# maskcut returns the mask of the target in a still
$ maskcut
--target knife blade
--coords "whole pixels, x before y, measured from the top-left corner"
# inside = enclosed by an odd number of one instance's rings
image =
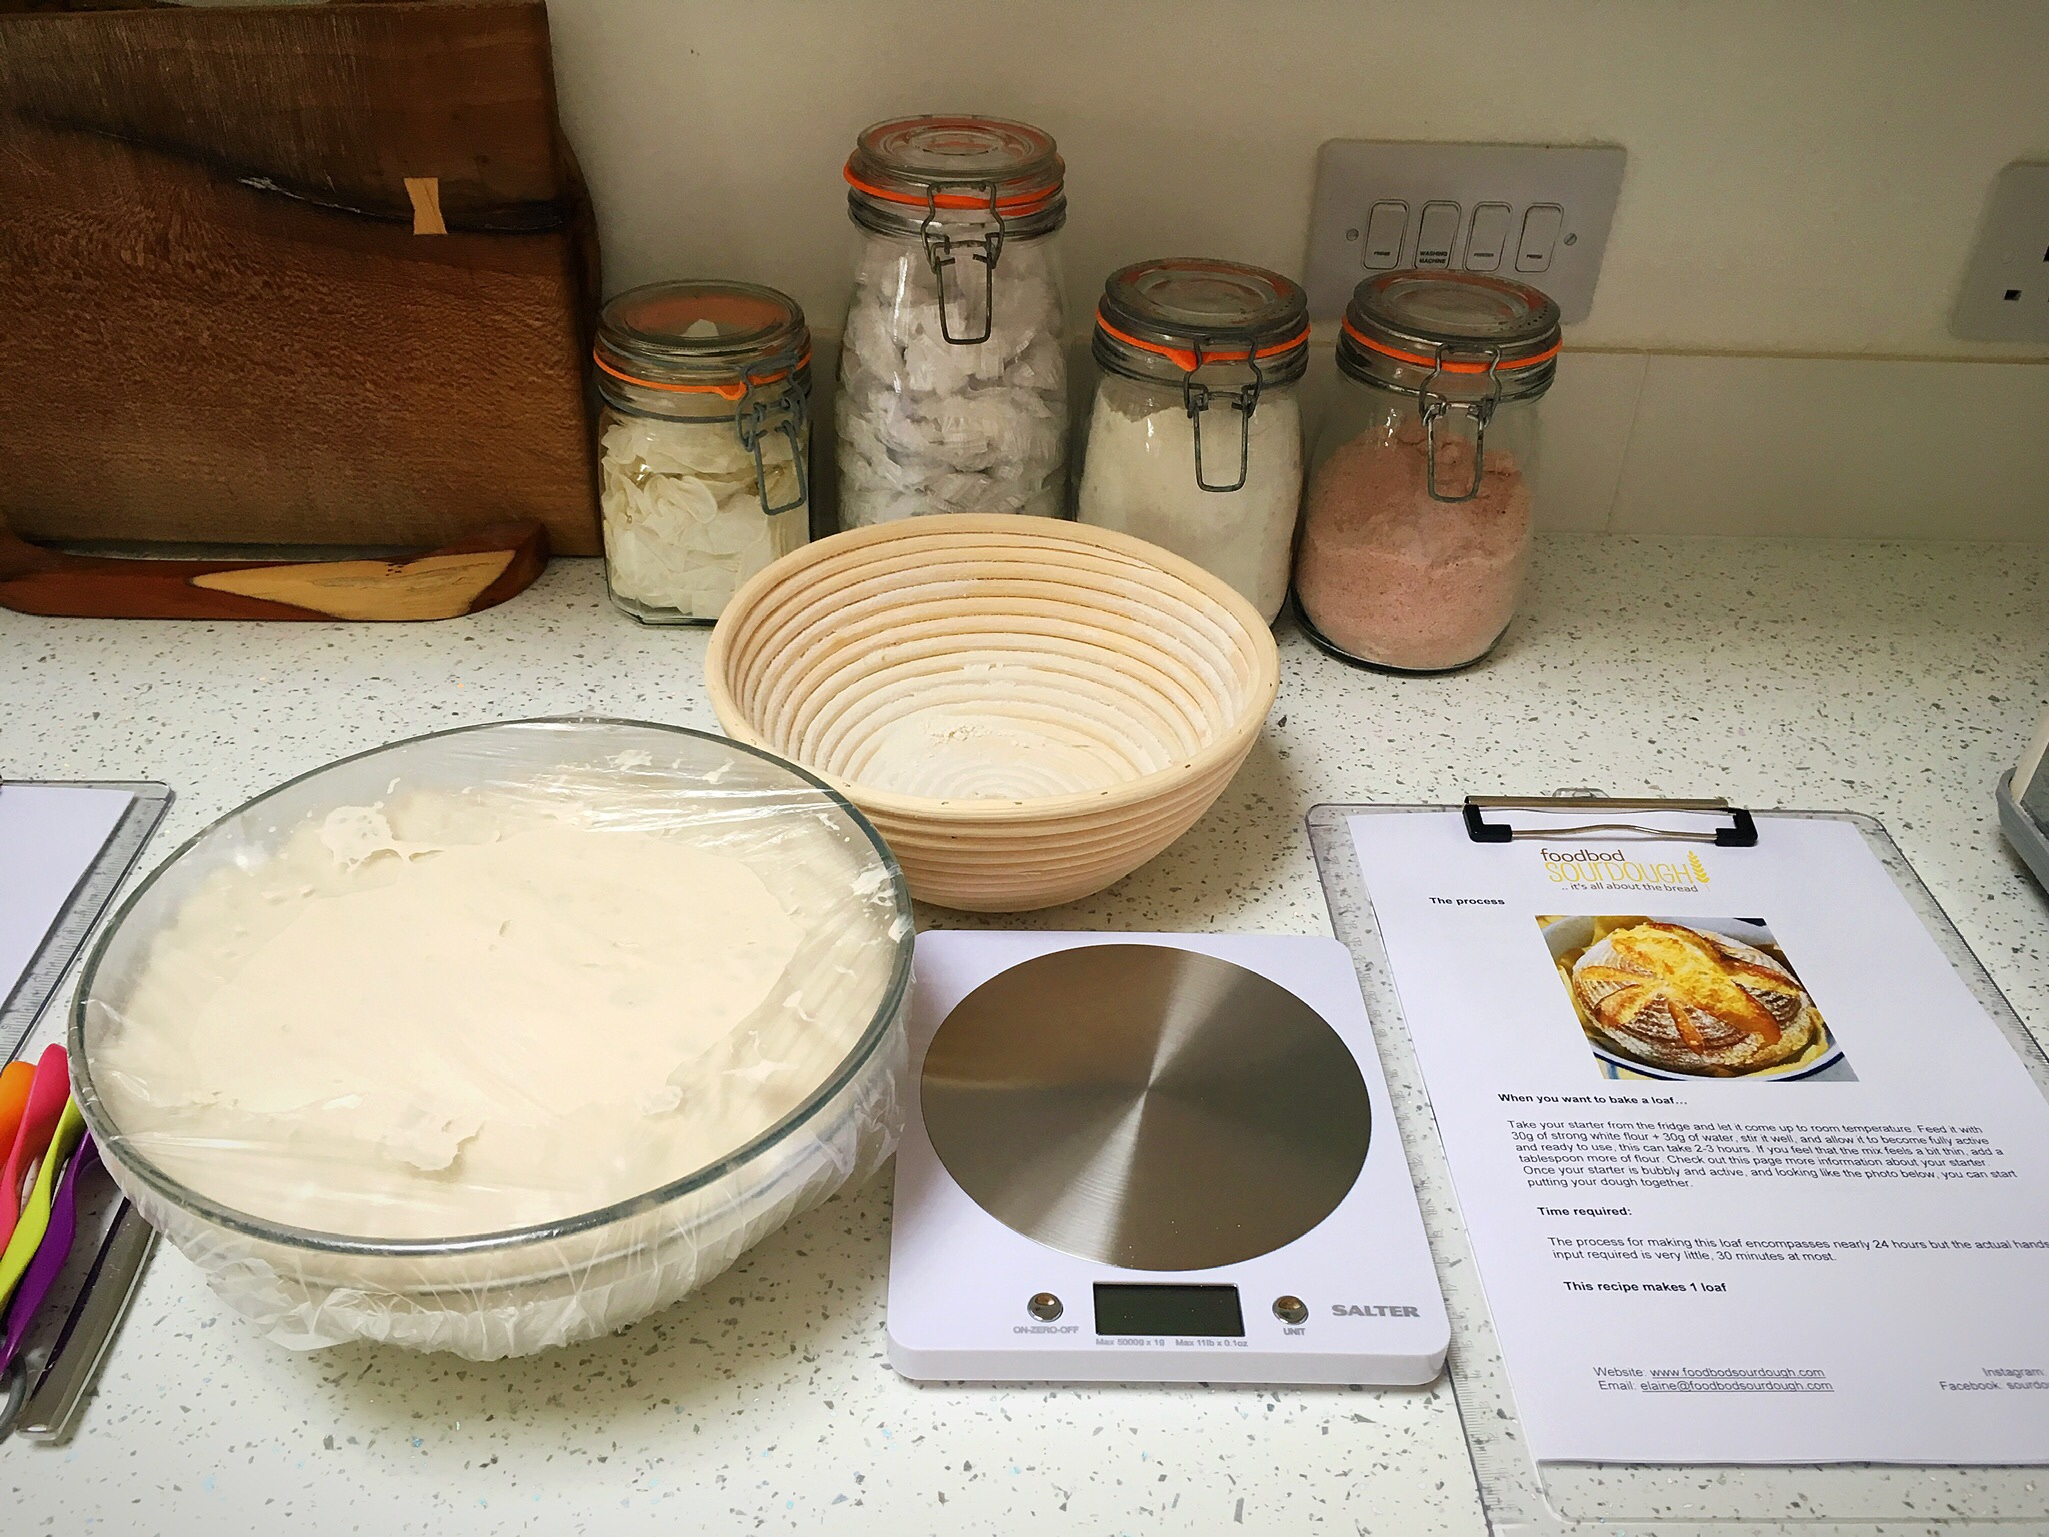
[[[134,1295],[157,1236],[127,1198],[123,1197],[50,1357],[14,1427],[15,1433],[33,1441],[55,1443],[69,1438],[79,1410]]]

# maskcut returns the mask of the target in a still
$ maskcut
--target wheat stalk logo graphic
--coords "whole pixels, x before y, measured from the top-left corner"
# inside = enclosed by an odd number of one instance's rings
[[[1709,874],[1697,852],[1689,851],[1688,858],[1688,865],[1692,874],[1696,881],[1704,885],[1709,883],[1710,879]]]

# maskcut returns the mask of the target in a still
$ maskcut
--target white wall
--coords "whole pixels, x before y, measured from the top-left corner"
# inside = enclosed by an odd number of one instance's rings
[[[708,271],[742,272],[792,291],[826,323],[842,298],[844,189],[838,173],[858,128],[893,112],[975,109],[1022,117],[1056,133],[1071,169],[1068,253],[1078,294],[1091,297],[1111,267],[1165,251],[1209,252],[1300,271],[1317,145],[1331,137],[1619,142],[1629,150],[1627,179],[1593,313],[1573,337],[1579,345],[1951,355],[1997,352],[1947,338],[1944,320],[1991,176],[2012,158],[2049,158],[2049,4],[2030,0],[996,0],[550,0],[564,117],[597,199],[613,284]]]
[[[1330,137],[1621,143],[1630,151],[1626,180],[1592,315],[1576,328],[1555,403],[1566,461],[1549,512],[1554,524],[1585,527],[1683,526],[2049,538],[2049,434],[2011,431],[2049,401],[2049,367],[2049,349],[1958,343],[1945,324],[1991,177],[2013,158],[2049,159],[2049,4],[2041,0],[736,0],[550,0],[563,112],[597,201],[611,290],[668,275],[740,275],[787,289],[830,331],[843,301],[847,240],[840,167],[860,126],[895,112],[980,110],[1024,118],[1055,132],[1069,165],[1068,272],[1081,316],[1115,265],[1162,252],[1224,255],[1300,272],[1317,145]],[[1727,430],[1697,446],[1719,464],[1711,495],[1689,486],[1681,513],[1657,506],[1659,472],[1687,464],[1686,420],[1742,406],[1750,470],[1728,465]],[[1782,377],[1721,353],[1950,361],[1946,367],[1841,361],[1788,376],[1805,392],[1780,413],[1753,407]],[[1995,494],[1947,498],[1927,467],[1937,456],[1999,467]],[[1961,441],[1917,443],[1931,398],[1960,402],[1940,424]],[[1774,470],[1781,456],[1821,466],[1792,501]],[[1844,504],[1803,525],[1817,488]],[[1850,441],[1817,423],[1864,423]],[[1714,507],[1746,502],[1733,524]]]

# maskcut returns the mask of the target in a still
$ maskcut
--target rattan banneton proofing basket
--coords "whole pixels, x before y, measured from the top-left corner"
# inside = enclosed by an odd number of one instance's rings
[[[1118,881],[1187,831],[1223,790],[1250,750],[1278,690],[1278,653],[1271,631],[1242,596],[1197,566],[1137,538],[1084,525],[1005,515],[934,515],[849,531],[806,546],[771,565],[737,591],[715,629],[706,662],[709,691],[723,729],[734,738],[795,760],[835,785],[872,819],[900,862],[916,897],[972,911],[1024,911],[1078,899]],[[863,783],[863,773],[891,782],[886,790]]]

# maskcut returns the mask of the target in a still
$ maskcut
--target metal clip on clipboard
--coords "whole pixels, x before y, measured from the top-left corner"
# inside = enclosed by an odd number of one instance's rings
[[[1674,841],[1698,841],[1722,847],[1755,847],[1759,838],[1752,814],[1720,797],[1703,799],[1615,798],[1592,795],[1564,795],[1545,797],[1467,796],[1461,810],[1469,837],[1475,843],[1506,843],[1521,839],[1542,840],[1613,834],[1620,834]],[[1569,826],[1524,829],[1486,821],[1482,813],[1488,810],[1725,812],[1733,825],[1711,831],[1672,830],[1634,822],[1592,822]]]

